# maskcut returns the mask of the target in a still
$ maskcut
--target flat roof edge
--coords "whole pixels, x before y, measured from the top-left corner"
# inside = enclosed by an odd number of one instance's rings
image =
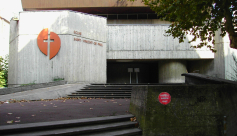
[[[90,14],[82,12],[75,11],[71,10],[34,10],[30,11],[22,11],[18,13],[23,13],[36,12],[68,12],[79,13],[83,14],[97,17],[107,19],[106,17],[98,16],[99,15]]]

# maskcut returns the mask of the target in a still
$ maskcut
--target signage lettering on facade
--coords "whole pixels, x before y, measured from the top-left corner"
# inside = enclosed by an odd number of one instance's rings
[[[93,44],[93,41],[85,40],[82,41],[89,44]]]
[[[81,41],[81,39],[79,38],[74,38],[74,41]]]
[[[49,59],[51,59],[56,56],[60,49],[61,45],[61,41],[59,37],[56,33],[52,32],[50,32],[50,39],[48,39],[48,28],[46,28],[42,30],[39,34],[37,38],[37,42],[38,46],[42,53],[46,55],[47,57],[48,55],[48,49],[49,51]],[[48,47],[48,42],[50,42],[49,46],[49,50]]]
[[[82,33],[81,32],[75,31],[74,30],[74,34],[80,35],[81,37]]]
[[[99,43],[98,44],[99,46],[103,46],[103,44]]]
[[[97,45],[102,46],[104,45],[101,43],[94,42],[90,40],[83,40],[84,43]],[[74,30],[74,34],[76,34],[81,36],[83,34],[81,32],[75,31]],[[82,41],[81,38],[78,38],[74,37],[74,41],[82,42],[80,41]]]

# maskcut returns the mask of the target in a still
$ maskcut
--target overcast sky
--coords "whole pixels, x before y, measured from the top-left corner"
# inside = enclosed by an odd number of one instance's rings
[[[18,17],[20,11],[23,11],[22,8],[21,0],[0,0],[0,16],[8,20],[9,21],[10,21],[12,17],[16,16]]]

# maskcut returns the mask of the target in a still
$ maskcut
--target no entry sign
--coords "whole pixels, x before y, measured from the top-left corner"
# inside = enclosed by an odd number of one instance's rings
[[[164,105],[167,105],[169,102],[170,104],[171,98],[170,94],[166,92],[163,92],[159,94],[158,98],[160,103]]]

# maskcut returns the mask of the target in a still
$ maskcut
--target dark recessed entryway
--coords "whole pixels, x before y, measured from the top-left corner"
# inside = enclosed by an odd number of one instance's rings
[[[138,62],[140,61],[134,62],[123,62],[111,61],[107,61],[107,83],[125,83],[130,84],[130,78],[131,78],[131,83],[158,83],[158,63],[157,61],[147,62]],[[130,73],[131,73],[131,77],[130,77]]]

